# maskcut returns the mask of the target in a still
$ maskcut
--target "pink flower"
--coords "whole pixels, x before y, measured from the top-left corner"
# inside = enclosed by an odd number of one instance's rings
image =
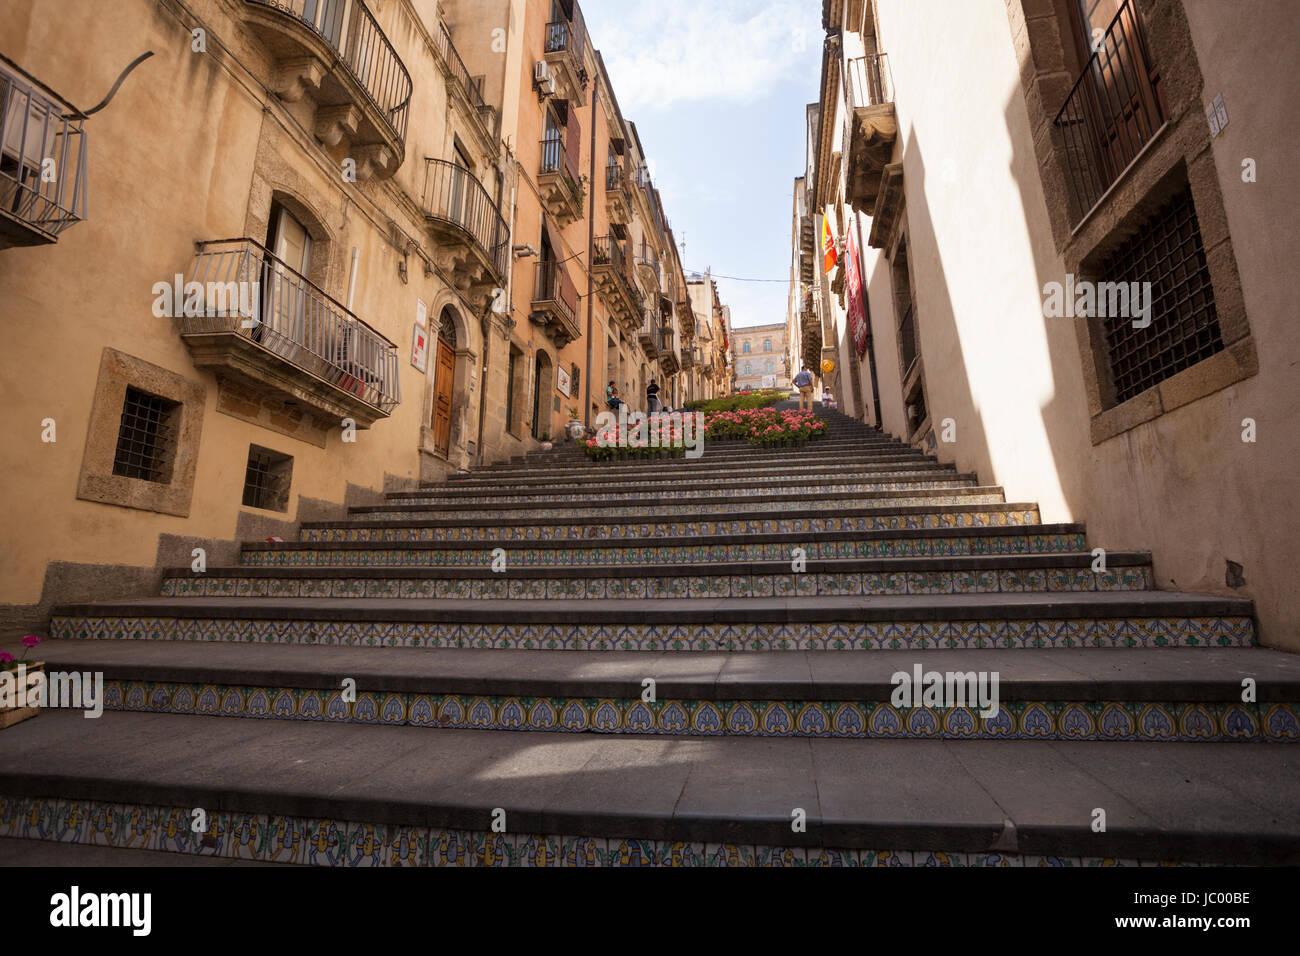
[[[10,663],[15,661],[13,655],[7,652],[0,651],[0,663]]]
[[[28,648],[32,648],[41,643],[41,639],[37,636],[33,635],[27,635],[22,638],[21,643]]]

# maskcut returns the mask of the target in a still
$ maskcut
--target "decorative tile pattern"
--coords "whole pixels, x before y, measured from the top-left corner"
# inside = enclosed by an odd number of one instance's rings
[[[398,866],[476,867],[787,866],[1198,866],[1202,864],[1096,858],[1068,858],[933,851],[865,850],[842,848],[765,846],[522,834],[505,834],[226,811],[210,814],[207,833],[192,833],[189,809],[0,795],[0,837],[33,839],[290,864],[345,867]],[[86,822],[102,821],[92,842]]]
[[[886,702],[748,700],[744,701],[600,699],[389,693],[360,693],[354,705],[345,702],[340,691],[110,680],[105,683],[104,706],[110,710],[181,714],[217,714],[254,718],[419,726],[449,729],[524,730],[543,732],[705,736],[979,739],[1043,739],[1092,741],[1263,742],[1300,742],[1300,705],[1292,703],[1081,701],[1005,701],[996,716],[982,719],[976,707],[897,708]]]
[[[1048,589],[1025,586],[1024,575],[1031,574],[1058,580],[1061,585],[1050,590],[1080,592],[1149,590],[1153,585],[1149,567],[1116,567],[1101,575],[1088,569],[1052,568],[1031,571],[940,571],[913,573],[760,574],[739,576],[700,573],[681,580],[662,576],[516,579],[500,576],[469,579],[416,580],[398,577],[374,579],[231,578],[212,573],[165,578],[161,594],[166,597],[219,597],[250,594],[258,583],[274,597],[453,599],[598,599],[608,597],[664,597],[729,598],[795,595],[871,595],[1013,593]]]
[[[760,651],[817,649],[840,650],[894,650],[1093,647],[1246,647],[1255,644],[1253,620],[1247,617],[972,621],[903,621],[788,624],[772,623],[639,624],[620,626],[579,621],[560,624],[463,624],[454,622],[312,621],[265,621],[74,617],[53,617],[49,628],[52,636],[59,639],[172,640],[238,643],[315,644],[354,646],[502,648],[560,650]]]

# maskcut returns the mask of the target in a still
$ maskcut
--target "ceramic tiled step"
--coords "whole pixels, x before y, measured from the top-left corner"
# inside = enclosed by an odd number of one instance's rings
[[[249,542],[241,550],[242,567],[456,567],[483,566],[497,546],[506,552],[508,567],[622,566],[757,561],[790,561],[801,548],[807,560],[952,556],[993,554],[1004,555],[1054,554],[1083,551],[1086,547],[1085,527],[1078,524],[1008,526],[1000,528],[949,528],[871,532],[799,533],[696,536],[684,541],[644,538],[599,542],[578,539],[565,541],[511,541],[407,542],[386,546],[363,542]]]
[[[982,487],[946,481],[916,483],[910,486],[833,494],[828,491],[788,490],[756,496],[739,496],[716,492],[695,494],[689,497],[638,496],[626,495],[609,499],[589,499],[583,496],[547,501],[503,502],[361,507],[350,509],[351,520],[367,522],[402,522],[436,518],[442,520],[490,520],[504,523],[520,519],[544,518],[557,519],[580,517],[614,520],[662,518],[726,517],[780,513],[843,513],[872,508],[926,507],[953,504],[1004,504],[1006,499],[1001,487]]]
[[[692,461],[688,459],[646,459],[630,463],[586,463],[572,467],[548,469],[530,468],[497,475],[487,472],[476,472],[440,483],[422,486],[422,490],[445,491],[465,488],[506,486],[573,481],[583,483],[607,483],[613,481],[643,481],[675,477],[689,479],[716,475],[759,476],[837,474],[876,471],[900,471],[932,467],[946,467],[933,458],[914,453],[883,456],[863,454],[831,460],[780,461],[762,457],[751,462],[714,462],[703,459]]]
[[[399,508],[438,506],[460,503],[473,504],[501,502],[510,503],[625,500],[638,497],[673,498],[691,498],[702,494],[752,497],[798,490],[809,487],[803,480],[792,482],[788,476],[764,479],[718,479],[688,482],[664,480],[651,483],[622,483],[607,485],[560,484],[549,487],[505,488],[397,494],[388,495],[390,505]],[[977,484],[977,475],[935,470],[931,471],[866,476],[858,479],[824,476],[815,485],[820,494],[857,493],[943,487],[968,487]],[[354,513],[387,510],[381,506],[370,508],[353,508]]]
[[[777,456],[784,459],[801,459],[827,457],[862,452],[889,454],[915,451],[912,447],[901,442],[860,437],[824,437],[799,444],[784,446],[766,446],[756,445],[744,440],[710,440],[706,438],[699,447],[703,451],[699,457],[685,460],[704,460],[735,461]],[[527,456],[497,463],[481,470],[490,473],[527,468],[542,468],[571,466],[581,464],[592,464],[586,453],[568,445],[565,450]]]
[[[1065,647],[1218,647],[1254,645],[1253,606],[1250,601],[1153,591],[852,597],[661,599],[591,599],[576,607],[572,601],[276,598],[159,598],[60,606],[52,610],[50,632],[56,638],[306,644],[368,646],[564,650],[760,651],[819,650],[849,651],[1019,648],[1048,650]]]
[[[1020,557],[982,556],[959,558],[930,558],[812,561],[796,574],[790,561],[648,566],[644,565],[593,566],[552,569],[520,567],[493,574],[487,553],[480,567],[410,569],[398,572],[382,568],[209,568],[199,575],[186,568],[167,571],[162,588],[163,597],[262,597],[452,599],[530,599],[581,600],[628,597],[724,597],[857,594],[874,595],[1150,590],[1153,585],[1149,553],[1108,553],[1106,574],[1093,573],[1090,553]]]
[[[510,540],[609,540],[629,538],[691,538],[703,535],[780,533],[860,532],[931,528],[984,527],[1038,524],[1040,516],[1036,505],[1021,503],[960,503],[962,496],[953,496],[950,504],[937,503],[920,506],[857,508],[828,514],[815,510],[793,511],[765,517],[742,517],[687,516],[657,520],[655,516],[622,521],[607,515],[557,518],[514,518],[505,523],[499,519],[475,518],[449,518],[441,520],[311,522],[301,524],[301,542],[359,541],[381,543],[464,540],[495,542]]]
[[[1300,742],[1300,657],[1262,649],[1062,650],[1048,656],[1014,651],[931,651],[921,661],[915,653],[888,651],[846,657],[831,650],[743,655],[709,652],[686,656],[653,653],[443,650],[415,651],[380,648],[275,646],[70,640],[45,642],[41,652],[50,670],[103,674],[106,710],[397,725],[450,729],[711,736],[992,739]],[[997,675],[997,711],[984,714],[972,688],[968,704],[894,707],[895,673],[913,674],[918,663],[925,672]],[[1255,680],[1261,693],[1251,704],[1240,700],[1243,678]],[[356,696],[344,695],[343,678],[355,680]],[[647,680],[654,681],[654,701],[643,700]]]
[[[710,738],[675,740],[618,735],[551,735],[540,748],[537,734],[107,713],[91,726],[76,713],[54,711],[6,731],[6,762],[0,769],[0,835],[325,865],[568,865],[836,864],[1100,865],[1122,861],[1300,863],[1300,759],[1294,748],[1270,744],[1061,742]],[[210,809],[208,834],[200,839],[188,825],[195,807]],[[1105,832],[1093,832],[1094,808],[1108,809]],[[791,808],[804,809],[808,827],[794,833]],[[505,833],[491,833],[497,807],[506,810]]]

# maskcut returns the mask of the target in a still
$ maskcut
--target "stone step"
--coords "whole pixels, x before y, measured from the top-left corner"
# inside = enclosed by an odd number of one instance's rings
[[[927,467],[947,468],[934,458],[916,453],[881,456],[861,453],[829,459],[814,459],[786,462],[765,458],[742,462],[720,462],[703,459],[644,459],[626,463],[610,462],[577,464],[572,467],[548,469],[521,469],[495,474],[476,472],[442,482],[422,486],[422,491],[441,491],[486,486],[551,483],[567,480],[595,483],[675,477],[687,479],[706,474],[778,476],[829,472],[840,474],[871,471],[908,470]]]
[[[668,480],[595,486],[584,484],[564,484],[521,489],[508,487],[447,492],[387,495],[389,505],[350,509],[354,514],[401,508],[438,506],[455,504],[551,502],[577,498],[587,501],[625,500],[634,496],[680,499],[720,495],[749,498],[809,487],[807,480],[782,478],[748,479],[740,478],[685,482]],[[816,486],[818,494],[853,493],[947,487],[968,487],[978,484],[978,476],[947,471],[931,471],[872,476],[865,480],[843,480],[830,475],[819,479]]]
[[[165,575],[161,592],[163,597],[278,597],[448,599],[567,599],[782,596],[991,593],[1151,590],[1153,583],[1149,553],[1108,552],[1106,573],[1093,573],[1091,553],[1053,555],[810,561],[797,573],[790,562],[734,562],[696,565],[666,564],[655,566],[620,565],[559,568],[515,567],[496,574],[490,568],[492,554],[481,551],[482,562],[478,567],[386,569],[210,567],[200,575],[187,568],[170,569]]]
[[[576,609],[572,601],[274,598],[156,598],[57,606],[52,611],[50,634],[56,638],[421,647],[563,650],[759,651],[822,650],[853,651],[1004,648],[1119,647],[1219,647],[1255,645],[1252,602],[1175,592],[1112,592],[698,599],[591,599]]]
[[[983,527],[1037,524],[1041,519],[1036,505],[1024,503],[964,503],[964,496],[953,495],[949,504],[940,501],[920,506],[853,508],[829,514],[813,509],[784,512],[774,517],[713,517],[709,515],[658,520],[652,514],[643,519],[621,520],[606,515],[547,518],[511,518],[508,523],[488,518],[452,518],[437,520],[304,522],[300,529],[300,542],[360,542],[381,543],[464,540],[495,543],[507,540],[553,541],[558,540],[614,540],[628,538],[691,538],[703,535],[782,533],[860,532],[949,527]]]
[[[825,437],[789,446],[765,446],[752,444],[746,440],[727,440],[705,439],[699,447],[701,454],[693,458],[683,455],[684,461],[738,461],[759,459],[798,460],[862,453],[885,455],[915,453],[916,449],[899,441],[846,437]],[[583,450],[571,445],[565,448],[497,463],[479,470],[477,474],[494,474],[514,470],[546,470],[559,467],[600,466],[607,462],[593,462]],[[614,458],[611,463],[628,463],[628,459]],[[642,460],[634,458],[630,462]]]
[[[1257,648],[1128,650],[1067,648],[1045,656],[1002,650],[931,651],[923,656],[896,650],[846,656],[830,650],[743,655],[709,652],[686,656],[644,652],[427,650],[184,643],[145,644],[129,641],[45,641],[41,653],[49,671],[102,674],[106,710],[412,726],[449,729],[702,736],[835,737],[903,739],[1055,739],[1133,741],[1300,742],[1300,657]],[[913,676],[919,664],[924,673],[997,675],[995,714],[970,697],[966,703],[895,706],[896,673]],[[1258,701],[1242,702],[1242,682],[1249,677],[1259,688]],[[355,680],[355,696],[343,693],[343,679]],[[647,680],[653,681],[653,700],[646,701]]]
[[[6,761],[0,769],[0,837],[320,865],[1086,865],[1146,862],[1289,864],[1300,862],[1300,760],[1295,749],[1268,744],[882,740],[703,737],[686,741],[621,735],[552,735],[540,746],[537,734],[245,720],[110,712],[88,727],[81,714],[53,711],[6,731]],[[207,809],[208,832],[195,835],[190,826],[194,808]],[[1107,811],[1105,831],[1093,831],[1096,807]]]
[[[482,520],[503,523],[524,519],[594,518],[605,521],[624,519],[715,517],[778,513],[819,513],[829,511],[843,513],[875,507],[929,507],[956,503],[975,504],[1005,504],[1005,495],[1001,487],[983,487],[950,482],[929,482],[901,488],[833,494],[821,491],[789,491],[765,493],[762,497],[724,494],[696,494],[689,497],[639,496],[592,500],[583,495],[560,500],[359,507],[350,509],[350,523],[403,522],[430,520]]]
[[[946,528],[868,532],[839,532],[695,536],[688,541],[633,537],[600,543],[580,539],[539,542],[535,540],[496,541],[487,546],[481,541],[421,541],[383,546],[368,542],[249,542],[241,548],[242,567],[479,567],[489,562],[496,547],[505,551],[509,567],[645,566],[760,561],[791,562],[799,548],[808,560],[926,557],[977,555],[1023,555],[1068,553],[1086,550],[1086,528],[1080,524],[1028,524],[1019,526]]]

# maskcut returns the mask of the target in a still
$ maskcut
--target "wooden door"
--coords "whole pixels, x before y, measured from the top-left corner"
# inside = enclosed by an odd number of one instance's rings
[[[451,417],[455,364],[455,356],[452,347],[440,337],[437,341],[437,353],[434,384],[435,394],[431,425],[436,453],[445,458],[449,455],[450,445]]]

